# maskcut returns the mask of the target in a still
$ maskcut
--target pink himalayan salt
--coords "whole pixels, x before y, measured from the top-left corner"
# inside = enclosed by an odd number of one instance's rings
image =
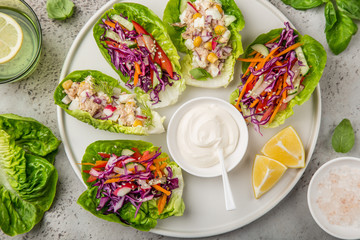
[[[360,169],[356,168],[351,168],[348,166],[342,166],[330,169],[328,173],[323,176],[318,185],[318,194],[317,203],[320,209],[328,220],[330,224],[341,226],[350,226],[358,228],[360,227]]]

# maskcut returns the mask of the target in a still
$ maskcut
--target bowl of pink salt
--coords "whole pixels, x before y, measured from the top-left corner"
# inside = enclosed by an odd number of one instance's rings
[[[332,236],[343,239],[360,239],[360,159],[352,157],[341,157],[329,161],[320,167],[313,176],[310,182],[307,195],[309,209],[316,223],[325,231]]]

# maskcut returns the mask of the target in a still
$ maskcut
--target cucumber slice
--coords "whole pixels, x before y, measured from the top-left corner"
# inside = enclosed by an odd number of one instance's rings
[[[124,27],[129,30],[132,31],[134,28],[133,24],[129,21],[122,17],[118,15],[112,15],[114,16],[109,17],[113,20],[117,22]]]
[[[137,170],[139,171],[143,171],[146,170],[145,166],[141,165],[143,164],[137,163],[129,162],[131,163],[128,163],[125,165],[128,170],[134,168],[136,167],[134,166],[137,166]]]
[[[134,153],[135,152],[129,149],[123,149],[121,153],[121,155],[132,156]]]
[[[236,17],[232,15],[225,15],[224,18],[225,16],[224,20],[225,22],[225,26],[228,26],[236,20]]]
[[[154,73],[153,82],[153,88],[160,83],[158,78],[157,77],[156,73]],[[162,70],[160,66],[156,63],[153,64],[157,67],[156,68],[158,73],[159,73],[159,77],[162,78]]]
[[[300,73],[303,77],[304,76],[308,73],[309,69],[310,69],[308,65],[304,54],[301,47],[299,47],[295,49],[295,52],[297,57],[299,61],[301,61],[302,64],[300,66]]]
[[[109,38],[119,43],[124,44],[125,44],[130,48],[136,47],[137,45],[134,41],[126,40],[124,40],[124,41],[120,39],[119,35],[113,31],[109,30],[107,30],[105,34],[105,37]]]
[[[252,49],[258,52],[264,56],[265,57],[269,54],[269,50],[268,49],[265,45],[261,44],[255,44],[251,46]]]

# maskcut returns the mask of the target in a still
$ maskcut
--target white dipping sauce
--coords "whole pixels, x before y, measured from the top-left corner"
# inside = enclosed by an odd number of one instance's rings
[[[177,132],[177,140],[178,148],[181,149],[181,153],[184,160],[197,167],[206,168],[213,166],[219,162],[217,152],[218,149],[223,149],[225,161],[227,156],[234,152],[238,143],[239,135],[239,127],[231,115],[218,104],[208,104],[202,103],[200,104],[195,104],[180,120]]]

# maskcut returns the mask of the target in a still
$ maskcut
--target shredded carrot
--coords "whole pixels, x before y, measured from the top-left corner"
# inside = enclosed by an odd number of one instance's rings
[[[105,20],[105,22],[104,23],[109,26],[113,28],[115,28],[115,23],[111,22],[112,21]]]
[[[139,77],[139,76],[141,73],[140,65],[136,62],[134,62],[135,66],[134,82],[134,86],[137,86],[138,81]]]
[[[157,168],[153,165],[151,165],[150,168],[151,171],[155,171],[156,169]]]
[[[159,163],[155,163],[156,171],[161,179],[162,176],[162,171],[161,173]]]
[[[169,157],[166,157],[162,158],[158,158],[153,161],[153,163],[159,163],[167,160],[168,158]]]
[[[278,104],[274,110],[272,114],[268,123],[270,124],[273,120],[278,111],[286,97],[287,93],[288,92],[284,91],[280,100]],[[287,85],[286,82],[285,84],[284,82],[284,89]]]
[[[260,62],[264,59],[262,58],[251,58],[247,59],[243,58],[238,58],[237,60],[244,62]]]
[[[250,105],[250,109],[251,108],[255,107],[258,102],[259,102],[259,98],[255,99],[255,101]]]
[[[159,170],[163,170],[167,165],[167,163],[165,162],[161,164],[159,168],[161,169]]]
[[[267,44],[275,42],[276,40],[280,38],[280,35],[278,35],[278,36],[272,39],[265,44]]]
[[[113,179],[109,179],[104,182],[104,184],[108,183],[112,183],[120,181],[120,178],[111,178]]]
[[[159,185],[152,185],[152,187],[153,187],[157,190],[161,192],[162,192],[168,196],[172,193],[171,192],[163,188]]]
[[[91,163],[78,163],[76,164],[83,165],[95,166],[95,164]]]
[[[281,52],[274,57],[278,57],[284,54],[286,54],[286,53],[299,47],[304,44],[301,43],[296,43],[294,44]]]
[[[167,195],[166,194],[162,194],[159,199],[158,204],[158,211],[160,215],[163,211],[165,207],[167,199]]]

